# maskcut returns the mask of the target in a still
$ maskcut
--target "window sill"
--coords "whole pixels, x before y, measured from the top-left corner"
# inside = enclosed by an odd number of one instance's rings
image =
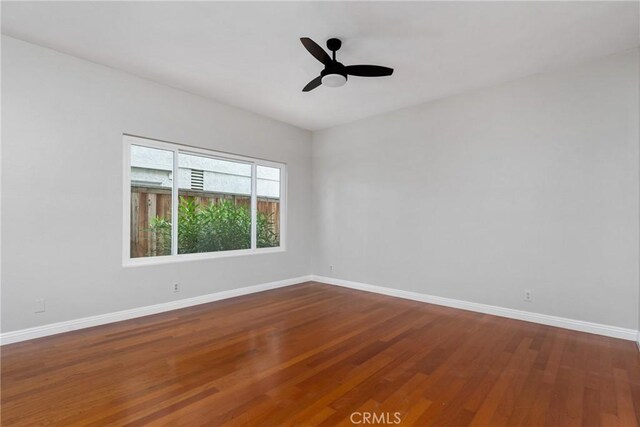
[[[217,252],[199,253],[150,257],[146,257],[127,259],[123,260],[123,267],[134,267],[154,265],[160,265],[174,263],[194,261],[216,259],[252,255],[270,254],[286,252],[285,247],[274,247],[272,248],[250,249]]]

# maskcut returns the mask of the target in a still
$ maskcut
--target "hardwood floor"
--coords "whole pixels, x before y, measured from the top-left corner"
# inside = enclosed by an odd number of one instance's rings
[[[501,426],[536,425],[565,426],[637,426],[640,418],[640,356],[635,343],[320,284],[309,283],[2,347],[2,425],[185,425],[275,426],[286,425],[371,425],[371,421],[394,423],[400,417],[400,425]]]

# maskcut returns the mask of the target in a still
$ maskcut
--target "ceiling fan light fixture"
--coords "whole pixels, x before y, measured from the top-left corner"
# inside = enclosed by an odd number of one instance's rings
[[[339,87],[344,85],[347,81],[347,77],[341,74],[333,73],[331,74],[327,74],[322,77],[321,81],[323,86],[334,87]]]

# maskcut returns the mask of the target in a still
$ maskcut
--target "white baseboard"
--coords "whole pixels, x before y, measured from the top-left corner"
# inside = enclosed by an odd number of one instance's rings
[[[442,297],[372,285],[368,284],[321,276],[312,275],[311,280],[323,283],[396,297],[482,313],[547,325],[557,327],[627,340],[636,341],[640,348],[640,332],[636,330],[559,317],[490,305]]]
[[[526,321],[589,333],[635,341],[640,351],[640,331],[624,328],[565,318],[513,309],[401,290],[322,276],[310,275],[246,287],[153,305],[40,326],[0,334],[0,345],[8,344],[130,319],[188,307],[249,294],[293,285],[309,281],[313,281],[396,297],[466,310]]]
[[[272,282],[199,296],[148,306],[66,321],[19,330],[0,334],[0,345],[8,344],[76,330],[111,323],[188,307],[249,294],[298,284],[311,280],[311,276],[303,276],[294,278]]]

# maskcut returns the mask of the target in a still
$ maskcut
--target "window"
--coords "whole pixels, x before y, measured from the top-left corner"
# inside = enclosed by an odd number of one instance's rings
[[[277,168],[257,165],[257,196],[258,200],[257,233],[257,246],[258,248],[279,246],[280,224],[280,175],[281,169]]]
[[[284,249],[284,188],[285,169],[283,164],[205,150],[125,135],[125,237],[124,260],[126,264],[144,264],[160,262],[277,251]]]

